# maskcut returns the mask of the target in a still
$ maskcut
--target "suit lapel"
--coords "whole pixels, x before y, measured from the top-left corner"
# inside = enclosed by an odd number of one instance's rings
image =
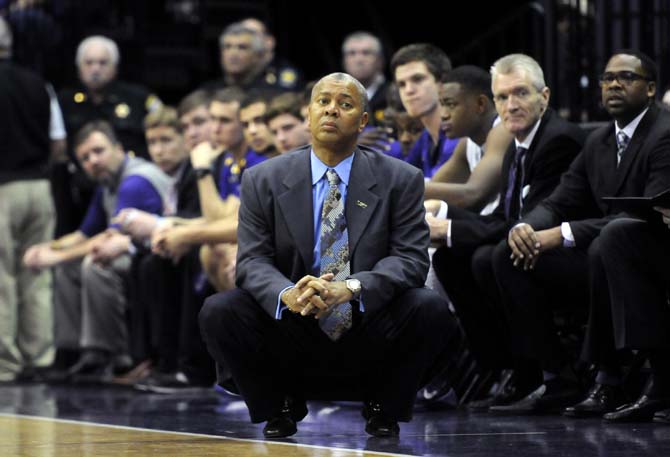
[[[547,108],[540,121],[540,124],[536,133],[529,147],[528,152],[524,161],[524,182],[520,184],[522,187],[531,180],[531,178],[534,160],[534,151],[543,148],[543,143],[547,136],[543,134],[552,118],[555,112],[551,108]],[[512,146],[516,143],[513,141]]]
[[[376,179],[372,171],[369,159],[364,152],[357,148],[355,157],[352,166],[347,192],[346,209],[345,208],[348,231],[350,258],[352,258],[355,251],[356,246],[369,222],[371,217],[374,212],[379,200],[378,196],[370,191],[376,184]]]
[[[612,195],[616,195],[624,183],[626,178],[637,155],[644,143],[651,127],[655,121],[657,115],[657,111],[654,106],[650,106],[648,111],[641,120],[634,133],[628,146],[624,152],[620,163],[616,171],[616,186]],[[616,165],[616,152],[614,154],[614,162]],[[616,151],[616,146],[614,150]]]
[[[312,267],[314,242],[313,211],[310,158],[310,150],[308,147],[302,154],[296,155],[293,165],[289,169],[294,171],[282,180],[286,190],[276,198],[291,236],[300,253],[307,271]]]

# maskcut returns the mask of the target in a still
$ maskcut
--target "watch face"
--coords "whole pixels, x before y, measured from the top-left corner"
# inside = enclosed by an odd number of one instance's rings
[[[349,279],[346,281],[346,285],[349,290],[353,292],[352,293],[356,294],[360,292],[361,286],[360,281],[356,279]]]

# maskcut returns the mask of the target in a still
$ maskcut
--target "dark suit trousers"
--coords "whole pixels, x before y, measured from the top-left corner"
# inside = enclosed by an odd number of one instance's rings
[[[188,253],[175,265],[172,261],[150,253],[142,258],[138,267],[139,294],[141,303],[146,307],[151,349],[158,361],[158,369],[163,372],[179,370],[184,371],[187,375],[200,381],[214,381],[214,364],[208,354],[200,333],[198,322],[198,314],[204,301],[204,294],[194,291],[194,280],[201,268],[197,248]],[[212,293],[210,288],[206,293]]]
[[[526,271],[513,265],[510,249],[505,238],[496,246],[493,253],[493,267],[510,326],[512,346],[516,355],[526,359],[538,361],[543,369],[550,371],[558,371],[566,359],[554,322],[554,312],[557,308],[574,314],[586,309],[588,298],[588,259],[597,248],[596,242],[592,243],[588,253],[581,249],[561,247],[542,253],[534,269]]]
[[[478,362],[491,369],[512,367],[511,353],[509,346],[509,331],[504,311],[500,302],[500,295],[493,271],[492,256],[495,245],[485,245],[474,250],[467,248],[452,248],[442,247],[435,252],[432,260],[434,270],[450,299],[465,333],[471,349]]]
[[[353,376],[363,398],[378,401],[389,415],[400,421],[410,421],[416,392],[435,372],[440,361],[448,354],[451,337],[457,334],[455,321],[444,299],[432,291],[423,288],[407,290],[374,315],[354,312],[354,325],[336,342],[332,342],[320,329],[315,319],[284,311],[281,321],[270,317],[247,291],[238,289],[208,297],[200,314],[200,323],[207,346],[216,361],[228,366],[249,409],[251,420],[255,423],[267,420],[279,413],[286,395],[302,400],[313,397],[311,393],[322,390],[331,391],[327,380]]]
[[[592,279],[591,304],[587,334],[583,352],[584,359],[607,366],[617,363],[617,350],[625,349],[656,350],[670,348],[670,310],[668,306],[667,291],[670,284],[670,270],[667,263],[670,258],[670,234],[665,226],[654,226],[644,221],[632,219],[617,219],[605,226],[597,239],[600,243],[600,262],[594,264]]]

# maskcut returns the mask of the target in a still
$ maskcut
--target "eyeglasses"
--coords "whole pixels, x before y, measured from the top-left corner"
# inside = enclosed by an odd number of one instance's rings
[[[638,80],[651,81],[648,77],[629,71],[621,71],[619,72],[606,72],[601,75],[599,81],[601,86],[609,85],[612,84],[615,80],[619,83],[623,85],[631,85]]]

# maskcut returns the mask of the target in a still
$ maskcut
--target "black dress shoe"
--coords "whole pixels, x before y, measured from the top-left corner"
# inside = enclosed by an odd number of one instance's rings
[[[666,409],[666,410],[659,411],[654,414],[653,418],[653,422],[659,423],[670,424],[670,409]]]
[[[88,350],[83,353],[78,362],[67,371],[67,379],[75,383],[88,384],[96,384],[109,382],[114,376],[114,359],[108,352],[100,350]]]
[[[568,407],[563,410],[563,415],[570,417],[591,417],[602,416],[607,413],[615,410],[626,402],[625,394],[621,386],[615,386],[596,383],[592,388],[584,400],[572,406]]]
[[[670,408],[670,393],[666,385],[658,380],[653,374],[648,380],[640,397],[634,402],[623,405],[612,412],[606,414],[602,417],[609,422],[647,422],[652,420],[656,412]]]
[[[373,402],[366,402],[363,407],[362,414],[366,421],[365,431],[369,434],[376,437],[397,437],[399,434],[399,426],[397,421],[393,419],[383,412],[380,404]]]
[[[664,410],[670,407],[670,397],[654,397],[644,394],[633,403],[623,405],[612,412],[607,413],[602,417],[609,422],[646,422],[652,420],[656,412]]]
[[[263,429],[263,433],[266,438],[285,438],[294,435],[297,431],[297,427],[296,423],[290,415],[279,415],[279,416],[272,418],[268,421]]]
[[[512,370],[504,370],[500,378],[499,387],[494,394],[479,400],[469,402],[466,406],[468,410],[476,412],[483,412],[488,411],[490,407],[508,405],[520,400],[526,396],[537,387],[538,382],[529,378],[531,377],[521,375],[518,371]]]
[[[518,401],[507,405],[493,406],[489,408],[490,412],[501,414],[534,414],[550,412],[564,407],[577,400],[581,394],[577,383],[560,377],[557,377],[542,384],[525,397]]]
[[[75,364],[67,370],[68,375],[72,376],[75,375],[84,375],[99,372],[101,368],[103,368],[112,363],[112,357],[108,352],[100,350],[90,349],[92,350],[86,350]]]
[[[268,420],[262,432],[266,438],[283,438],[294,435],[297,431],[297,427],[296,423],[304,418],[307,414],[307,409],[304,402],[298,402],[291,398],[287,397],[284,401],[281,411],[275,416]]]

